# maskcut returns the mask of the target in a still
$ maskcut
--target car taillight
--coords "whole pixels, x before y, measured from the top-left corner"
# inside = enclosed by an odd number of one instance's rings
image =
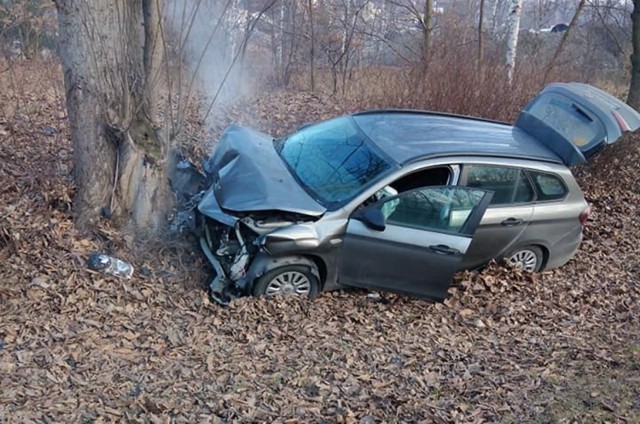
[[[623,133],[629,131],[630,131],[630,129],[627,123],[624,119],[618,112],[617,110],[613,109],[612,112],[620,128]]]
[[[579,216],[579,221],[583,226],[586,225],[587,222],[591,212],[591,209],[589,205]]]

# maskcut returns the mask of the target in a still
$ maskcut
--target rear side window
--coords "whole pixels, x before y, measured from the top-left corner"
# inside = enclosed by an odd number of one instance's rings
[[[475,165],[468,165],[467,186],[493,191],[494,193],[491,203],[493,205],[500,205],[532,202],[534,198],[534,190],[525,173],[522,169],[499,166]]]
[[[530,172],[538,193],[538,200],[554,200],[564,198],[566,195],[568,190],[561,179],[555,175],[530,171]]]

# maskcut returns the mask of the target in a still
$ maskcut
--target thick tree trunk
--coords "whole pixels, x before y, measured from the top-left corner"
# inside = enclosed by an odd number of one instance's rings
[[[78,226],[82,230],[87,230],[97,222],[102,211],[110,211],[117,225],[131,225],[138,231],[156,231],[162,227],[170,206],[171,198],[165,169],[167,150],[165,143],[158,135],[154,122],[157,117],[157,98],[154,93],[162,59],[157,26],[159,22],[159,0],[95,0],[89,3],[81,0],[57,0],[60,41],[60,54],[64,70],[68,112],[71,124],[71,136],[74,148],[74,175],[77,191],[74,201],[74,209]]]
[[[513,76],[515,68],[518,39],[519,37],[520,20],[523,2],[525,0],[511,0],[508,21],[509,19],[509,26],[507,38],[506,65],[505,63],[507,80],[510,85],[513,81]]]
[[[633,49],[631,57],[631,79],[627,103],[636,110],[640,111],[640,0],[634,0],[634,8],[631,15],[632,23],[632,43]]]

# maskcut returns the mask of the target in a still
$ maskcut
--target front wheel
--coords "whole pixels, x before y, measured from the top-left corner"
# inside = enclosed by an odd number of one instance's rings
[[[507,256],[508,262],[517,269],[532,272],[538,272],[542,267],[544,257],[542,249],[536,246],[527,246],[516,249]]]
[[[288,295],[292,295],[305,296],[312,299],[317,295],[319,288],[319,282],[313,271],[317,271],[311,269],[310,265],[287,265],[271,270],[258,279],[254,286],[252,291],[254,296],[260,296],[264,295],[268,296],[281,294]]]

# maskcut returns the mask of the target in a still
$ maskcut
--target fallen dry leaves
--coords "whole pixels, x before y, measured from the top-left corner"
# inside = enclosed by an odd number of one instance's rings
[[[495,265],[481,273],[460,273],[447,301],[438,305],[389,294],[375,301],[360,291],[325,293],[313,302],[295,298],[237,299],[226,309],[211,303],[203,286],[208,270],[198,253],[160,245],[144,259],[126,249],[126,240],[106,224],[91,238],[75,233],[69,209],[73,193],[70,174],[72,153],[61,104],[35,91],[21,94],[21,105],[32,108],[27,117],[18,112],[0,117],[3,134],[0,144],[0,358],[0,422],[326,422],[349,423],[404,422],[640,422],[640,238],[638,164],[640,160],[640,136],[631,136],[604,152],[591,168],[580,169],[580,181],[594,210],[581,251],[566,267],[537,275],[514,273]],[[282,133],[304,122],[335,115],[346,106],[332,105],[331,100],[299,93],[275,93],[231,110],[229,119],[250,121],[266,130]],[[136,272],[131,280],[121,280],[87,270],[85,260],[93,250],[107,251],[150,271]],[[2,103],[18,101],[11,93],[0,93]],[[55,129],[52,136],[42,132],[46,126]]]

